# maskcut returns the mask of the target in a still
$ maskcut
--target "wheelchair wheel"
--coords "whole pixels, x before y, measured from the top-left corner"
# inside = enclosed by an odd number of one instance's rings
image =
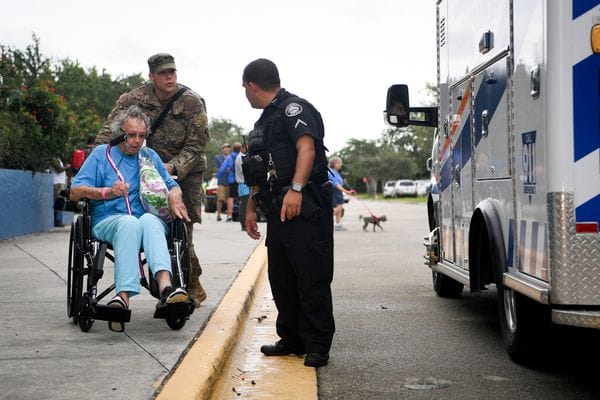
[[[93,312],[92,302],[90,297],[89,297],[88,293],[84,293],[79,312],[78,318],[78,323],[81,331],[88,332],[91,328],[95,320],[92,318]]]
[[[81,305],[83,286],[84,256],[77,243],[81,244],[82,234],[82,228],[81,223],[73,222],[71,228],[68,258],[67,285],[67,313],[68,317],[73,319],[73,323],[77,325]]]
[[[187,317],[185,316],[167,316],[165,319],[168,326],[173,330],[180,330],[185,325],[187,321]]]
[[[169,244],[169,248],[171,255],[172,283],[172,287],[187,287],[189,275],[189,260],[186,228],[182,220],[178,220],[172,221]]]

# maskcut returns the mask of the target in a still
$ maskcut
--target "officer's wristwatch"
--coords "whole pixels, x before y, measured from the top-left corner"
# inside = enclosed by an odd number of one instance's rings
[[[291,186],[291,190],[295,192],[301,192],[303,188],[303,185],[299,183],[293,182],[292,182]]]

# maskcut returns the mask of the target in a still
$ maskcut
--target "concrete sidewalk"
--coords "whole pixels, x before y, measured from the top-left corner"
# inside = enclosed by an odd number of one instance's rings
[[[197,337],[258,243],[248,238],[237,223],[216,222],[214,214],[205,214],[203,224],[195,226],[194,241],[203,269],[202,282],[208,294],[208,299],[191,317],[183,329],[176,331],[171,330],[164,321],[152,318],[156,300],[145,291],[131,300],[132,320],[127,326],[125,334],[109,332],[105,321],[96,321],[89,333],[84,333],[66,317],[66,270],[69,234],[69,228],[59,228],[47,233],[0,241],[0,391],[0,399],[105,399],[149,399],[168,374],[190,342]],[[112,282],[112,264],[101,281],[101,289]]]

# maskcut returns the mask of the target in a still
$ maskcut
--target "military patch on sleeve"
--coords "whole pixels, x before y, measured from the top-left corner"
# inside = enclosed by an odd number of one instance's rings
[[[302,113],[303,109],[301,105],[297,103],[289,103],[285,109],[285,115],[289,117],[293,117],[298,115]]]
[[[128,101],[128,93],[124,93],[122,94],[121,94],[117,101],[117,104],[122,105]]]

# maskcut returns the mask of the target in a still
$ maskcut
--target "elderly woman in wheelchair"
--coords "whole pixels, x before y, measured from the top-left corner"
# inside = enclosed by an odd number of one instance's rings
[[[158,287],[158,308],[170,305],[189,302],[188,293],[181,287],[172,288],[172,259],[167,242],[168,224],[158,216],[146,211],[140,197],[140,166],[139,153],[143,146],[150,126],[149,120],[138,107],[132,106],[117,117],[111,127],[114,139],[110,144],[97,146],[86,160],[72,182],[70,194],[71,200],[78,201],[85,199],[89,202],[89,208],[91,212],[91,234],[94,239],[111,244],[114,251],[114,275],[116,295],[106,305],[128,310],[130,298],[140,293],[140,281],[142,270],[140,252],[142,248],[149,268]],[[168,188],[168,204],[173,217],[189,221],[188,215],[182,199],[182,192],[178,185],[168,173],[157,153],[150,149],[143,148]],[[114,331],[124,331],[124,324],[123,320],[109,321],[109,328]]]

